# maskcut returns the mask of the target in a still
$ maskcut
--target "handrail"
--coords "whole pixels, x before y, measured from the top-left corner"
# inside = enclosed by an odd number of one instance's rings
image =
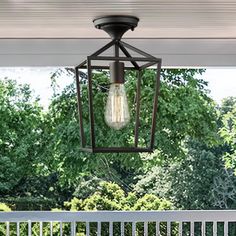
[[[57,212],[47,211],[20,211],[4,212],[0,212],[0,222],[4,222],[9,221],[9,222],[26,221],[30,220],[33,222],[43,221],[44,222],[57,221],[66,222],[73,221],[84,222],[88,221],[93,222],[115,222],[128,222],[137,221],[135,222],[154,221],[199,221],[199,222],[203,220],[212,222],[213,221],[236,221],[236,210],[185,210],[173,211],[167,210],[169,211],[78,211],[74,212],[68,211],[61,211]]]

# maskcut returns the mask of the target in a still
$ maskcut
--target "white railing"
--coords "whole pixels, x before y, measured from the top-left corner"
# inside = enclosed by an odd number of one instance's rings
[[[161,236],[165,235],[170,236],[174,235],[183,236],[203,236],[207,235],[218,236],[230,236],[228,235],[236,236],[236,210],[226,210],[214,211],[209,211],[93,211],[87,212],[83,211],[77,212],[45,212],[41,211],[35,212],[0,212],[0,235],[11,236],[9,235],[26,236],[36,235],[43,236],[67,236],[98,235],[96,236],[107,235],[111,236],[116,235],[127,235],[136,236],[143,235],[147,236],[152,235]]]

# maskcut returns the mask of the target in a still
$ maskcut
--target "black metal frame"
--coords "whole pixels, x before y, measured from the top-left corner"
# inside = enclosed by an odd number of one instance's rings
[[[152,152],[154,148],[154,143],[156,124],[157,112],[158,100],[160,85],[160,81],[161,59],[154,57],[149,54],[138,49],[118,39],[119,40],[115,39],[91,55],[87,57],[87,59],[77,66],[75,68],[77,91],[78,107],[80,124],[81,146],[82,146],[81,150],[93,153],[115,153],[146,152]],[[96,147],[95,133],[94,128],[94,113],[93,106],[92,83],[92,69],[109,69],[109,66],[92,66],[91,61],[127,61],[132,63],[133,67],[125,67],[125,69],[132,69],[138,71],[137,85],[136,98],[136,110],[135,123],[134,134],[135,134],[133,147]],[[152,121],[150,138],[150,142],[149,146],[145,148],[139,147],[138,143],[139,131],[140,98],[141,84],[141,71],[146,68],[156,64],[157,66],[156,80],[152,116]],[[89,105],[90,125],[90,129],[91,147],[86,147],[86,142],[84,133],[83,122],[82,108],[80,90],[79,70],[81,69],[87,69],[88,75],[88,99]],[[98,56],[108,49],[112,47],[113,45],[115,50],[115,57],[105,56]],[[128,50],[132,51],[142,56],[140,57],[132,57]],[[119,57],[119,49],[126,56],[124,57]],[[143,65],[139,66],[138,62],[147,62]]]

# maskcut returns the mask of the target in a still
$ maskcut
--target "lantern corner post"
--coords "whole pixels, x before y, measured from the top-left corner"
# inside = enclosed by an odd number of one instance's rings
[[[89,111],[90,129],[91,147],[93,149],[97,148],[96,147],[95,138],[95,122],[94,117],[93,102],[93,98],[92,81],[92,67],[91,63],[92,61],[90,56],[88,56],[87,59],[87,67],[88,89],[88,99]]]
[[[79,68],[77,65],[75,68],[76,90],[77,94],[77,103],[79,119],[80,128],[80,132],[81,144],[82,148],[84,148],[86,144],[86,142],[84,132],[83,122],[82,105],[81,99],[80,85],[79,72]]]
[[[157,70],[155,78],[155,93],[153,103],[152,121],[151,130],[150,145],[150,149],[154,149],[155,134],[156,128],[157,118],[158,102],[160,90],[160,82],[161,64],[161,59],[157,59],[157,65],[156,70]]]
[[[135,133],[134,142],[134,146],[137,147],[138,147],[139,134],[140,120],[139,115],[140,117],[140,101],[141,97],[140,99],[141,93],[141,74],[142,72],[140,68],[138,71],[137,69],[137,77],[136,94],[136,105],[135,122],[135,130],[134,135]]]

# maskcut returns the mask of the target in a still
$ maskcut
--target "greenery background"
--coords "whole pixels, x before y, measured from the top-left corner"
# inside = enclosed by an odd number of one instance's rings
[[[22,85],[9,78],[0,80],[0,203],[0,210],[50,210],[55,208],[59,209],[82,210],[133,210],[176,209],[236,209],[236,98],[232,97],[224,99],[220,107],[210,98],[206,82],[199,78],[198,74],[203,74],[205,70],[195,69],[170,69],[162,70],[162,78],[160,94],[155,145],[156,151],[151,154],[100,154],[92,155],[80,151],[80,140],[75,88],[75,83],[68,86],[62,91],[57,90],[56,82],[58,77],[63,73],[73,74],[73,70],[68,69],[55,72],[52,76],[52,85],[55,91],[48,110],[44,110],[39,104],[39,98],[35,98],[29,85]],[[133,143],[132,120],[129,126],[116,133],[105,125],[103,114],[107,94],[98,84],[108,84],[109,74],[98,71],[93,75],[96,82],[93,88],[96,111],[96,138],[99,145],[116,144],[128,146]],[[142,107],[140,133],[140,142],[145,144],[150,126],[151,103],[153,98],[153,82],[154,70],[147,70],[143,75],[141,101]],[[132,118],[134,114],[135,88],[135,73],[126,73],[126,88]],[[85,121],[88,121],[87,98],[86,82],[82,88]],[[85,122],[86,135],[89,135],[89,124]]]

